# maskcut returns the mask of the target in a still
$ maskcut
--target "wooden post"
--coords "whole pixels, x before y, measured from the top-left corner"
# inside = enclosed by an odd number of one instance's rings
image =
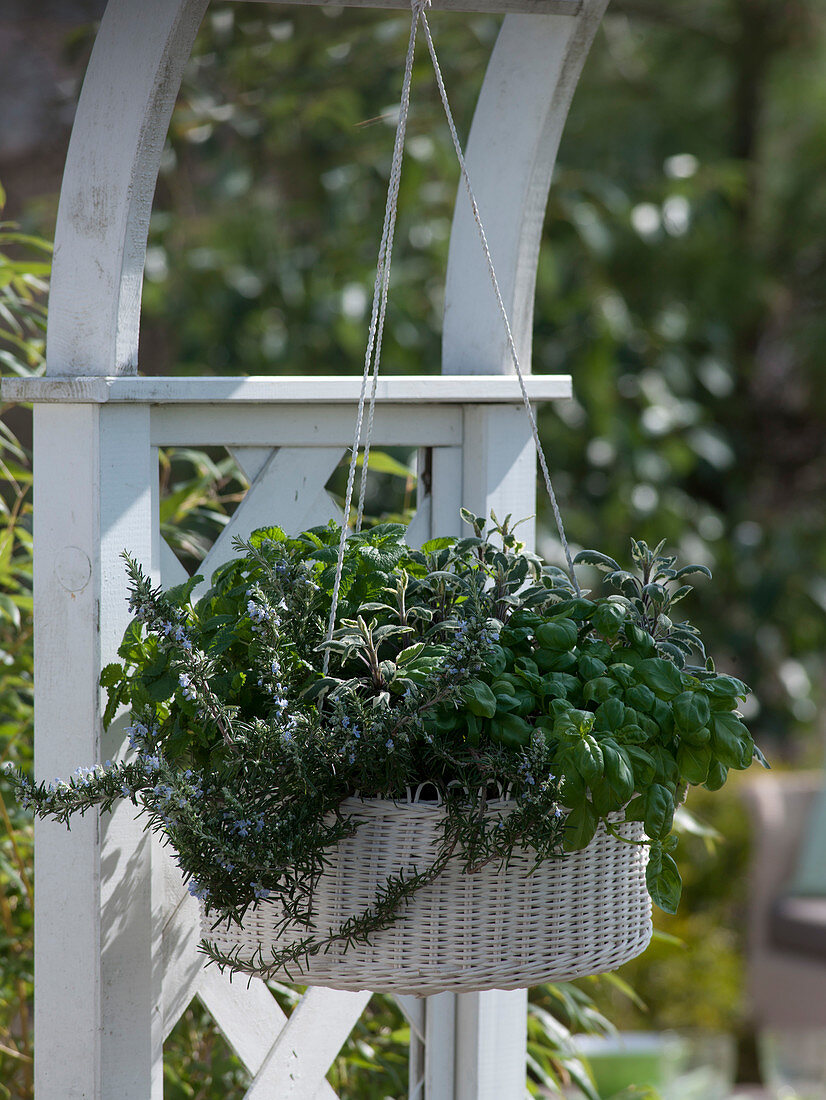
[[[35,870],[35,1024],[36,1030],[35,1083],[37,1100],[70,1100],[102,1097],[111,1100],[162,1100],[160,987],[157,900],[153,892],[149,838],[125,805],[100,829],[96,813],[74,822],[71,832],[53,823],[37,824]],[[35,591],[36,772],[41,780],[68,775],[80,765],[90,766],[101,760],[101,712],[98,679],[102,665],[111,660],[129,619],[126,579],[119,554],[126,546],[148,565],[152,555],[148,409],[140,407],[44,406],[35,409]]]

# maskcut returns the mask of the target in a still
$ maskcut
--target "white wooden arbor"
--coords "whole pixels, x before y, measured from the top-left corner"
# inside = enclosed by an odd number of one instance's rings
[[[102,735],[98,670],[112,658],[128,618],[120,550],[127,547],[167,584],[180,579],[181,566],[161,541],[158,526],[158,447],[222,443],[233,452],[252,484],[230,527],[235,534],[272,521],[296,530],[328,519],[335,509],[323,485],[350,443],[358,379],[146,378],[136,376],[140,301],[148,222],[162,148],[183,68],[209,0],[109,0],[83,87],[60,199],[50,306],[46,378],[3,382],[4,399],[35,402],[35,578],[36,772],[47,779],[123,752],[121,722]],[[197,955],[196,909],[167,854],[124,807],[99,822],[90,815],[66,829],[39,822],[36,833],[35,1083],[37,1100],[162,1100],[162,1042],[194,995],[201,999],[254,1078],[247,1100],[324,1100],[333,1096],[325,1073],[371,995],[312,990],[287,1021],[262,981],[231,983]],[[374,443],[410,445],[428,450],[431,476],[420,497],[410,539],[456,531],[459,507],[529,516],[535,509],[535,452],[466,198],[460,191],[450,241],[441,378],[383,378],[379,387]],[[507,12],[482,88],[466,154],[521,360],[529,365],[536,262],[547,193],[562,128],[578,75],[608,0],[433,0],[433,7]],[[519,1100],[525,1095],[525,993],[492,993],[399,1000],[411,1024],[410,1096],[423,1100]],[[568,396],[569,378],[535,377],[527,385],[536,401]],[[208,572],[229,554],[230,528],[217,541],[204,568]],[[344,0],[354,5],[405,8],[408,0]]]

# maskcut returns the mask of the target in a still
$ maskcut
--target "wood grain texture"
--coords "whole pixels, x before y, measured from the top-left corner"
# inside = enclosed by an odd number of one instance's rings
[[[53,825],[38,827],[36,842],[36,1085],[38,1100],[74,1100],[81,1097],[108,1100],[161,1100],[159,902],[148,839],[126,805],[100,826],[92,813],[69,832]],[[148,410],[64,406],[38,409],[35,416],[35,491],[38,502],[35,524],[35,656],[36,772],[45,779],[71,774],[79,764],[90,765],[99,760],[101,726],[98,678],[101,665],[112,659],[129,617],[120,550],[127,546],[148,565],[152,551]]]

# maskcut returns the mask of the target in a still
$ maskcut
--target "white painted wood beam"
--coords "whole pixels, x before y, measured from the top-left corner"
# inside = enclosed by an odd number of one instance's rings
[[[463,994],[456,997],[456,1068],[454,1100],[523,1100],[526,1094],[527,1058],[527,990],[494,990],[481,994]]]
[[[239,467],[249,483],[253,483],[271,457],[273,448],[269,447],[236,446],[229,448],[230,454]]]
[[[539,14],[558,13],[571,17],[577,14],[581,7],[582,0],[432,0],[433,11],[458,11],[472,13],[493,13],[518,12]],[[410,10],[410,0],[259,0],[259,2],[273,2],[324,7],[332,6],[361,7]]]
[[[184,66],[208,0],[109,0],[95,43],[81,94],[66,162],[58,215],[50,295],[47,348],[47,371],[50,375],[125,374],[136,371],[140,305],[147,231],[161,154]]]
[[[100,823],[93,813],[76,822],[71,832],[48,822],[36,826],[35,997],[35,1087],[39,1100],[160,1100],[162,1089],[160,986],[160,893],[153,873],[151,840],[126,804]],[[38,778],[52,779],[99,760],[101,732],[100,667],[112,659],[129,619],[126,578],[119,552],[126,546],[148,567],[152,556],[151,472],[148,410],[64,406],[38,408],[35,413],[35,695],[35,767]]]
[[[575,20],[561,15],[507,15],[497,40],[476,107],[466,151],[467,166],[481,214],[524,373],[530,369],[536,267],[549,186],[564,123],[579,76],[608,0],[583,0]],[[445,374],[509,374],[513,367],[465,187],[460,181],[450,240],[442,349]]]
[[[157,404],[166,406],[231,404],[235,405],[286,404],[345,405],[352,429],[362,379],[353,376],[205,377],[100,377],[78,376],[73,377],[5,378],[0,383],[3,400],[14,402],[44,402],[97,403],[116,402]],[[378,404],[440,405],[521,403],[523,399],[516,379],[512,377],[452,377],[444,375],[402,375],[379,378],[376,399]],[[525,380],[529,397],[536,402],[569,398],[573,394],[569,375],[537,375]]]
[[[324,491],[324,486],[344,453],[341,448],[283,448],[274,451],[250,488],[228,524],[222,531],[200,568],[205,580],[192,593],[196,600],[206,589],[212,573],[236,554],[232,544],[234,537],[248,538],[255,529],[276,523],[289,533],[293,534],[333,516],[336,506]]]
[[[206,444],[234,447],[240,445],[301,448],[339,447],[343,450],[352,446],[354,425],[352,411],[344,405],[229,405],[151,406],[151,439],[155,446],[202,446]],[[462,415],[460,407],[451,405],[425,405],[421,406],[387,404],[376,407],[372,446],[441,446],[462,443]]]
[[[287,1017],[264,982],[254,978],[248,985],[247,978],[237,976],[232,980],[227,973],[222,974],[215,965],[202,968],[198,997],[209,1011],[222,1034],[253,1077],[259,1072],[274,1044],[287,1023]]]
[[[345,992],[311,987],[290,1015],[289,1025],[281,1032],[255,1078],[245,1100],[316,1100],[324,1100],[332,1091],[325,1079],[328,1070],[371,997],[369,992]]]

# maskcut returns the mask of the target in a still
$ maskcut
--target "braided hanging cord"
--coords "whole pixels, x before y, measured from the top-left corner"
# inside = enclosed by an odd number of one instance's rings
[[[535,415],[528,396],[520,363],[505,305],[500,290],[486,236],[456,128],[426,15],[422,10],[420,17],[434,69],[436,81],[457,156],[463,181],[467,191],[495,295],[502,319],[511,357],[519,382],[524,404],[529,420],[544,480],[571,578],[577,595],[582,595],[575,575],[574,566],[560,511],[551,480],[546,457],[540,439]]]
[[[506,308],[502,296],[486,236],[453,117],[425,10],[430,4],[430,0],[413,0],[411,25],[382,235],[379,250],[369,332],[344,504],[344,512],[327,634],[327,641],[331,639],[334,631],[340,591],[348,523],[352,500],[357,459],[361,439],[368,382],[372,376],[355,530],[360,531],[363,517],[368,464],[389,285],[390,272],[404,144],[409,108],[410,89],[417,28],[421,20],[442,103],[483,251],[531,429],[545,484],[571,579],[577,595],[582,593],[575,575],[573,561],[534,413],[527,391]],[[325,650],[323,669],[326,675],[329,662],[329,650]]]
[[[426,0],[414,0],[412,7],[413,14],[406,57],[399,113],[389,180],[384,221],[377,263],[371,318],[346,489],[341,534],[339,544],[331,607],[327,633],[327,642],[331,639],[335,628],[350,510],[352,501],[357,460],[361,438],[366,394],[372,368],[372,383],[356,524],[356,531],[360,530],[362,522],[370,441],[372,432],[376,390],[386,309],[401,169],[408,114],[415,44],[419,18]],[[324,650],[323,671],[326,676],[329,664],[329,650]]]

